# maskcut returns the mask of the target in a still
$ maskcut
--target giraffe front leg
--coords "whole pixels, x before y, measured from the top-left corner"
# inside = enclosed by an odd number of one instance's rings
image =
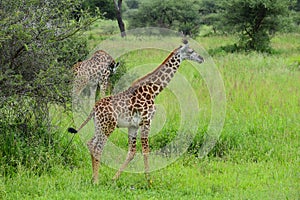
[[[100,93],[101,97],[99,98],[104,98],[106,94],[107,89],[108,79],[106,78],[102,78],[102,80],[100,84],[99,85],[100,89]]]
[[[143,154],[144,159],[145,175],[147,180],[150,185],[151,183],[151,181],[149,171],[149,159],[148,161],[150,151],[149,147],[149,143],[148,136],[150,128],[150,125],[147,124],[142,126],[141,135],[142,152]]]
[[[136,152],[136,139],[138,128],[134,127],[130,127],[129,129],[128,127],[128,146],[129,144],[128,153],[126,159],[117,172],[113,178],[113,180],[117,180],[118,179],[120,175],[127,166],[132,159],[133,159]]]
[[[97,85],[91,84],[89,85],[90,93],[90,98],[89,96],[90,100],[92,100],[93,104],[95,103],[96,95]]]

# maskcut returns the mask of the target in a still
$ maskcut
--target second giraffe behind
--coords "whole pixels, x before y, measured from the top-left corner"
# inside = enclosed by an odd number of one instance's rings
[[[149,182],[149,166],[148,162],[149,150],[149,146],[148,139],[151,121],[155,113],[155,106],[154,101],[156,97],[168,84],[178,69],[182,61],[186,59],[200,63],[204,62],[204,60],[200,55],[190,48],[187,40],[183,40],[183,45],[177,48],[164,60],[162,64],[153,71],[145,76],[137,80],[126,90],[115,95],[109,96],[99,100],[96,104],[88,117],[77,130],[73,128],[67,129],[71,133],[77,133],[81,128],[85,126],[90,119],[94,116],[95,134],[91,140],[87,144],[92,159],[93,177],[93,183],[98,183],[98,172],[100,164],[100,158],[105,144],[108,138],[115,128],[119,127],[128,128],[128,145],[129,147],[126,159],[112,179],[117,180],[122,172],[133,158],[136,152],[136,141],[138,129],[141,128],[141,141],[144,160],[146,178]]]

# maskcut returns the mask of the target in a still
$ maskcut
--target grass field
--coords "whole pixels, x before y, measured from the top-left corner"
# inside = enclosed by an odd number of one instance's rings
[[[68,166],[56,165],[50,171],[37,175],[19,165],[18,173],[11,177],[0,177],[0,199],[296,199],[300,199],[300,146],[299,142],[300,124],[300,34],[281,34],[272,39],[272,43],[275,53],[271,55],[258,53],[227,53],[217,49],[223,45],[232,44],[235,38],[220,36],[200,37],[196,39],[206,50],[215,52],[213,59],[222,76],[225,86],[227,102],[225,124],[219,140],[208,157],[200,159],[190,153],[186,153],[173,163],[162,169],[151,173],[152,185],[148,186],[143,173],[124,173],[116,183],[111,180],[116,170],[102,164],[100,170],[99,185],[91,185],[91,165],[88,151],[80,141],[75,139],[72,147],[78,150],[78,161],[76,166]],[[201,99],[200,107],[202,120],[199,125],[199,134],[204,134],[210,116],[205,113],[209,111],[210,101],[206,86],[201,80],[195,81],[188,67],[179,69],[194,83],[193,87],[201,91],[198,97]],[[153,51],[133,52],[123,57],[128,68],[138,65],[153,59],[160,63],[166,55]],[[151,147],[155,149],[159,146],[158,142],[164,139],[166,132],[176,128],[174,121],[178,120],[176,113],[178,108],[169,108],[166,125],[154,138],[150,139]],[[127,142],[126,135],[120,135],[117,130],[110,139],[126,149]],[[167,107],[171,94],[166,91],[156,100]],[[94,32],[90,32],[91,49],[96,45],[99,36]],[[63,131],[67,127],[61,127]]]
[[[111,181],[114,171],[104,166],[100,169],[100,184],[96,186],[92,185],[90,181],[90,166],[82,167],[72,170],[59,166],[55,167],[52,172],[39,177],[30,175],[25,172],[21,172],[13,179],[0,182],[1,195],[7,199],[115,199],[298,199],[299,195],[299,172],[295,163],[261,162],[257,163],[249,162],[238,163],[234,162],[210,159],[198,161],[193,158],[184,158],[162,170],[152,173],[153,181],[151,189],[148,187],[143,174],[135,174],[125,173],[117,183]]]

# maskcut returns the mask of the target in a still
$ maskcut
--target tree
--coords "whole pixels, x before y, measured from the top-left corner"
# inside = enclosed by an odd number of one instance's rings
[[[200,16],[202,20],[202,24],[206,24],[205,25],[211,26],[215,34],[216,33],[218,28],[219,30],[221,26],[222,27],[221,19],[220,21],[222,10],[223,10],[222,3],[224,1],[220,0],[216,0],[214,1],[208,0],[204,0],[200,1],[200,11],[199,9]]]
[[[93,15],[93,16],[97,16],[97,14],[99,10],[102,14],[103,12],[103,17],[107,19],[117,20],[118,24],[121,34],[122,37],[126,36],[125,29],[125,25],[122,19],[122,9],[123,11],[124,7],[122,7],[122,0],[113,0],[113,2],[110,0],[84,0],[84,2],[82,4],[82,8],[85,9],[90,9]],[[135,4],[133,1],[132,4]],[[129,5],[131,3],[130,1]]]
[[[294,5],[290,7],[292,8],[290,9],[292,14],[291,13],[292,17],[292,20],[294,24],[295,28],[296,26],[296,31],[298,31],[299,33],[300,27],[299,29],[300,21],[300,0],[296,0],[298,1],[295,1]]]
[[[251,0],[247,1],[241,0],[229,0],[229,1],[224,2],[223,22],[227,31],[232,32],[238,32],[240,35],[240,47],[245,49],[261,51],[268,51],[270,48],[270,39],[275,32],[279,30],[282,27],[281,20],[288,15],[289,0]]]
[[[297,0],[296,4],[295,5],[295,10],[298,12],[300,12],[300,0]]]
[[[139,0],[126,0],[125,2],[129,9],[138,9],[139,5]]]
[[[82,4],[82,7],[84,10],[89,9],[95,17],[98,13],[97,10],[99,10],[102,14],[103,12],[103,17],[107,19],[115,20],[116,18],[116,14],[115,7],[112,1],[110,0],[84,0]]]
[[[72,79],[72,73],[70,69],[74,63],[86,56],[88,52],[86,42],[82,34],[96,18],[91,18],[87,12],[78,10],[81,4],[79,0],[68,1],[52,0],[16,0],[12,1],[8,0],[2,0],[0,4],[0,83],[1,86],[0,95],[0,160],[7,159],[4,163],[12,162],[10,156],[14,157],[14,161],[22,163],[30,161],[16,159],[24,159],[29,153],[28,149],[24,150],[26,155],[17,156],[15,145],[19,145],[18,151],[22,151],[27,147],[49,145],[54,145],[50,127],[51,121],[49,118],[49,108],[54,105],[67,106],[70,101],[70,83]],[[74,20],[74,13],[81,12],[79,21]],[[38,150],[33,148],[33,152]]]
[[[191,0],[182,1],[174,0],[163,0],[165,1],[157,0],[146,0],[139,4],[139,9],[133,10],[128,13],[128,17],[129,24],[132,28],[141,27],[153,26],[157,27],[173,29],[182,32],[186,35],[196,35],[199,31],[200,20],[199,15],[199,10],[200,8],[199,1]]]
[[[125,37],[126,35],[125,31],[125,27],[124,23],[122,19],[122,0],[113,0],[114,2],[116,12],[116,16],[118,24],[121,34],[122,37]]]

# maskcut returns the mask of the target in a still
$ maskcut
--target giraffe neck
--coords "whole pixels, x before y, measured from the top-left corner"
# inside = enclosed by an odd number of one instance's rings
[[[180,55],[177,50],[179,49],[175,49],[163,62],[161,65],[160,65],[154,70],[148,74],[141,78],[135,81],[132,85],[132,87],[137,87],[145,85],[148,85],[148,87],[152,87],[153,92],[156,97],[168,84],[174,76],[178,69],[182,61]]]

